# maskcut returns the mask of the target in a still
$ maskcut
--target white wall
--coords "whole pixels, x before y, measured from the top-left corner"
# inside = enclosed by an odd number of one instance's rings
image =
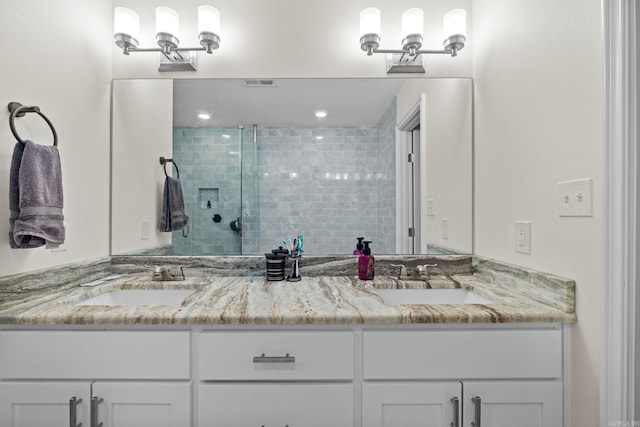
[[[161,73],[157,71],[159,60],[156,53],[135,53],[125,57],[113,43],[113,66],[114,78],[156,78],[160,76],[182,78],[227,78],[342,77],[386,77],[386,55],[380,53],[368,58],[359,45],[359,14],[363,8],[374,6],[382,11],[382,47],[392,49],[401,47],[400,18],[403,11],[411,7],[423,7],[425,20],[424,49],[442,49],[442,16],[449,10],[462,7],[471,12],[471,0],[432,0],[428,2],[412,0],[268,0],[217,0],[213,3],[221,13],[221,46],[211,55],[199,53],[199,71],[195,73]],[[113,0],[114,6],[127,6],[139,13],[141,21],[140,47],[155,47],[155,7],[159,5],[171,6],[180,14],[181,46],[197,46],[197,8],[202,2],[198,0]],[[440,55],[429,56],[427,60],[427,76],[472,76],[473,43],[472,39],[456,58]]]
[[[0,50],[3,60],[0,69],[0,133],[4,142],[0,145],[0,255],[0,276],[8,275],[109,255],[109,163],[111,48],[111,0],[62,0],[50,1],[28,0],[2,0],[0,4]],[[63,175],[66,233],[65,252],[52,252],[43,248],[21,250],[9,249],[8,179],[14,140],[9,127],[9,114],[5,106],[11,101],[40,106],[43,112],[52,121],[58,132]],[[43,144],[51,144],[52,137],[48,127],[37,115],[31,114],[18,120],[17,126],[21,137]]]
[[[163,80],[114,80],[113,85],[113,116],[112,155],[114,167],[112,171],[112,254],[120,254],[171,243],[171,233],[160,232],[161,205],[163,200],[164,168],[159,162],[160,157],[173,158],[173,81],[169,79]],[[149,239],[141,239],[141,221],[149,221]],[[170,162],[166,167],[167,174],[175,177],[175,170]]]
[[[570,383],[572,406],[572,425],[586,427],[598,425],[600,354],[600,170],[602,56],[601,35],[601,5],[599,0],[480,0],[474,2],[474,58],[476,177],[476,254],[573,278],[577,283],[577,323],[571,329]],[[594,181],[594,216],[590,218],[559,218],[557,207],[557,183],[561,181],[591,177]],[[516,220],[532,221],[531,255],[514,252],[514,224]]]
[[[426,216],[428,243],[442,246],[466,253],[472,253],[472,184],[473,160],[472,133],[473,129],[472,86],[472,79],[455,79],[440,78],[436,79],[409,79],[402,87],[397,96],[397,117],[399,123],[418,101],[422,93],[426,93],[426,113],[427,122],[420,132],[426,132],[427,159],[426,182],[426,198],[434,200],[434,216]],[[443,240],[441,220],[446,217],[449,222],[449,237]]]

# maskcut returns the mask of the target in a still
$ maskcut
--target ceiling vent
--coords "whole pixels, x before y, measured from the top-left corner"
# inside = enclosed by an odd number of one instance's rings
[[[247,87],[276,87],[275,81],[273,80],[252,79],[250,80],[244,80],[244,86]]]

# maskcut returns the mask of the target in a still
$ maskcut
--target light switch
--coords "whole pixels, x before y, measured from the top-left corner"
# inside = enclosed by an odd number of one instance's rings
[[[560,182],[558,183],[558,208],[559,216],[564,217],[580,217],[584,216],[589,217],[593,216],[593,203],[592,178]]]
[[[441,222],[442,234],[442,239],[448,239],[449,237],[449,222],[447,218],[443,218]]]
[[[435,216],[435,209],[434,204],[435,206],[435,200],[433,199],[427,199],[427,216]]]
[[[520,253],[531,254],[531,222],[527,221],[515,221],[515,251]]]

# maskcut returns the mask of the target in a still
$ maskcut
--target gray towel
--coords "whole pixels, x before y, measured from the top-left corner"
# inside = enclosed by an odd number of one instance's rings
[[[185,214],[183,195],[180,181],[174,178],[167,176],[165,180],[161,222],[161,231],[167,232],[178,231],[187,227],[189,219]]]
[[[63,206],[63,195],[61,165],[59,153],[56,146],[42,146],[26,140],[24,144],[17,143],[14,149],[10,171],[10,247],[15,248],[33,248],[45,245],[48,242],[59,244],[64,243],[65,238],[64,217],[62,212]]]

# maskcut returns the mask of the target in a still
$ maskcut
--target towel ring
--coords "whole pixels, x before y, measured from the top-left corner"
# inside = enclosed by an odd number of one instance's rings
[[[16,131],[14,121],[16,117],[23,117],[27,113],[36,113],[43,118],[50,128],[53,134],[54,140],[53,145],[57,147],[58,140],[57,133],[53,125],[49,119],[41,112],[39,106],[25,106],[18,102],[10,102],[8,105],[8,109],[10,112],[10,128],[14,136],[20,143],[24,144],[24,140],[22,140]]]
[[[175,168],[177,173],[177,179],[179,179],[179,170],[176,163],[172,160],[174,159],[169,159],[162,157],[160,157],[159,160],[161,165],[163,165],[164,169],[165,176],[169,177],[168,176],[166,169],[166,163],[167,163],[171,162]]]

